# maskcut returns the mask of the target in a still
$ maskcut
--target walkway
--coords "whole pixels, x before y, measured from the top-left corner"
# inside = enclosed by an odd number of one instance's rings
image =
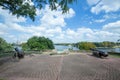
[[[86,54],[71,54],[73,55],[61,56],[57,56],[43,55],[39,55],[27,56],[19,61],[13,60],[12,59],[5,63],[1,65],[0,66],[0,77],[1,79],[10,80],[120,80],[120,59],[118,58],[113,58],[103,59],[97,58],[93,56]]]

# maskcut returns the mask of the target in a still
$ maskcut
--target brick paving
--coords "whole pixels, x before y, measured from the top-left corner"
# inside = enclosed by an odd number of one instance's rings
[[[0,65],[0,79],[11,80],[120,80],[120,58],[115,58],[109,57],[106,59],[102,59],[86,54],[73,54],[71,55],[59,56],[41,55],[26,56],[25,58],[20,60],[21,61],[11,59],[7,62],[3,63],[5,64]]]

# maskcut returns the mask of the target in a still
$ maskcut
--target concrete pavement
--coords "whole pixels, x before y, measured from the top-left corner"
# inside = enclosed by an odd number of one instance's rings
[[[18,61],[11,59],[7,62],[1,65],[0,66],[0,77],[1,79],[10,80],[120,80],[120,60],[119,58],[115,58],[109,57],[106,59],[102,59],[94,57],[89,54],[84,54],[84,53],[82,54],[76,54],[61,56],[57,56],[43,55],[45,54],[39,55],[27,56],[19,61]]]

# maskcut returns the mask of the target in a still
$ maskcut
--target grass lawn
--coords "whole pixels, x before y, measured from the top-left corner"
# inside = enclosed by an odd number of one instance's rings
[[[14,54],[12,53],[0,53],[0,59],[2,57],[6,57],[11,56]]]
[[[5,57],[13,56],[14,54],[14,52],[0,52],[0,58]],[[25,55],[36,54],[42,54],[42,52],[38,51],[24,51]]]
[[[110,51],[109,56],[113,57],[120,58],[120,53],[111,52]]]
[[[7,80],[5,79],[4,79],[0,78],[0,80]]]

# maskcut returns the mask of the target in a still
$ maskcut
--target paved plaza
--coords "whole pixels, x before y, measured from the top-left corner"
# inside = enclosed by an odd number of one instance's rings
[[[20,60],[10,58],[7,60],[3,62],[5,63],[0,64],[0,79],[11,80],[120,80],[120,58],[115,58],[109,57],[105,59],[98,58],[93,56],[89,54],[86,54],[82,53],[80,54],[62,55],[55,55],[49,56],[51,55],[47,55],[41,54],[43,55],[37,55],[25,56],[25,58]]]

